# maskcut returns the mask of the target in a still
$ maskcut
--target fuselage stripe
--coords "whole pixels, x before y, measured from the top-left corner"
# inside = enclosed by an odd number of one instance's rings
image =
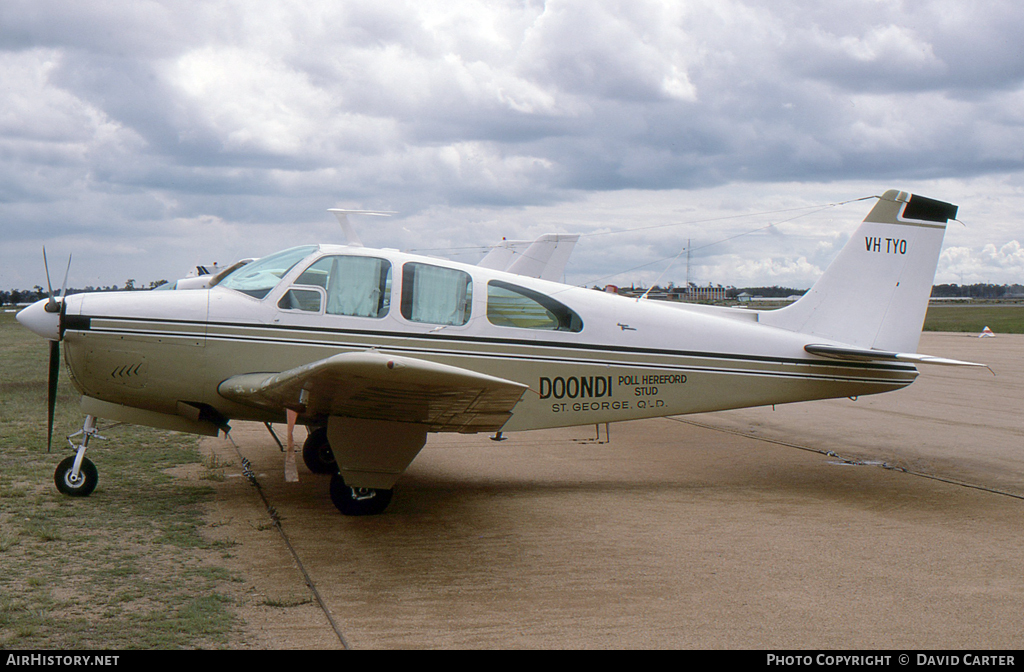
[[[370,338],[382,338],[394,341],[414,339],[427,340],[434,342],[494,344],[528,348],[575,350],[594,352],[658,355],[704,359],[742,361],[759,363],[855,369],[864,371],[871,370],[917,373],[915,366],[901,363],[870,362],[818,361],[805,359],[726,353],[700,352],[612,345],[584,344],[578,343],[419,333],[404,333],[396,336],[395,332],[307,327],[298,327],[290,325],[255,325],[242,323],[181,321],[162,319],[107,317],[92,317],[91,332],[192,338],[203,337],[207,339],[304,344],[332,347],[379,347],[400,348],[396,345],[358,345],[322,340],[313,341],[297,336],[284,338],[270,335],[251,336],[185,331],[156,331],[145,329],[131,329],[99,326],[95,322],[122,322],[156,324],[187,324],[205,327],[225,327],[235,330],[258,331],[290,331],[299,334],[329,334]]]

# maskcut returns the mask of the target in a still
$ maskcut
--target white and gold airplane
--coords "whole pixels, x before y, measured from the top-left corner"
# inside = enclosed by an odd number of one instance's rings
[[[887,191],[813,288],[791,306],[767,311],[637,300],[542,279],[552,250],[518,267],[533,269],[531,274],[516,273],[510,253],[474,266],[357,244],[296,246],[213,276],[206,289],[82,294],[40,301],[18,313],[19,322],[51,342],[50,434],[61,341],[66,364],[87,416],[75,454],[62,462],[54,475],[58,489],[70,495],[87,496],[97,484],[97,469],[84,455],[99,418],[214,436],[234,419],[307,425],[309,432],[302,454],[311,471],[332,474],[331,499],[345,515],[378,514],[389,504],[394,485],[433,432],[504,432],[610,422],[885,392],[908,386],[917,377],[916,363],[980,365],[916,354],[946,223],[956,216],[957,206],[899,191]]]

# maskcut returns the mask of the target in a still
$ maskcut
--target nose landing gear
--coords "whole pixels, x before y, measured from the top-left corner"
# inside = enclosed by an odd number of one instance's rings
[[[75,468],[76,456],[70,456],[59,463],[54,475],[55,485],[60,492],[66,495],[78,497],[84,497],[90,495],[98,483],[98,472],[94,464],[88,459],[83,457],[81,463]]]
[[[61,461],[55,470],[54,479],[57,488],[62,494],[78,497],[85,497],[92,493],[98,482],[98,472],[95,466],[85,455],[89,442],[92,437],[104,439],[96,430],[96,416],[87,415],[82,430],[67,437],[76,454]],[[77,446],[70,442],[70,438],[82,435],[81,443]]]

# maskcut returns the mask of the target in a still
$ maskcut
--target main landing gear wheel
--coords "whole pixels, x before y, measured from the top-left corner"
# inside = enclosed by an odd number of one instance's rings
[[[309,434],[303,445],[302,455],[304,462],[311,472],[318,474],[332,474],[337,473],[337,466],[335,458],[327,438],[327,431],[326,426],[315,430]]]
[[[342,514],[351,516],[370,515],[376,515],[382,513],[387,507],[392,499],[393,491],[389,489],[355,488],[347,485],[340,474],[335,473],[332,477],[330,487],[330,493],[332,501],[336,507]]]
[[[94,464],[88,458],[83,458],[80,467],[78,477],[74,478],[72,474],[75,460],[75,456],[69,456],[60,462],[55,471],[54,478],[57,489],[65,495],[83,497],[90,495],[98,484],[98,472]]]

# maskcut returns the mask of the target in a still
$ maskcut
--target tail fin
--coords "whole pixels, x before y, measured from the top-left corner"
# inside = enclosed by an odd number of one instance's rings
[[[493,248],[477,265],[481,267],[504,271],[541,279],[557,281],[562,278],[566,264],[580,234],[545,234],[533,241],[504,241]]]
[[[506,270],[510,272],[548,280],[557,281],[562,278],[566,264],[579,237],[579,234],[545,234],[540,237],[518,258],[513,261]]]
[[[860,347],[909,353],[916,353],[947,222],[956,216],[958,206],[891,189],[884,193],[852,237],[815,285],[798,301],[780,310],[762,312],[759,322]]]

